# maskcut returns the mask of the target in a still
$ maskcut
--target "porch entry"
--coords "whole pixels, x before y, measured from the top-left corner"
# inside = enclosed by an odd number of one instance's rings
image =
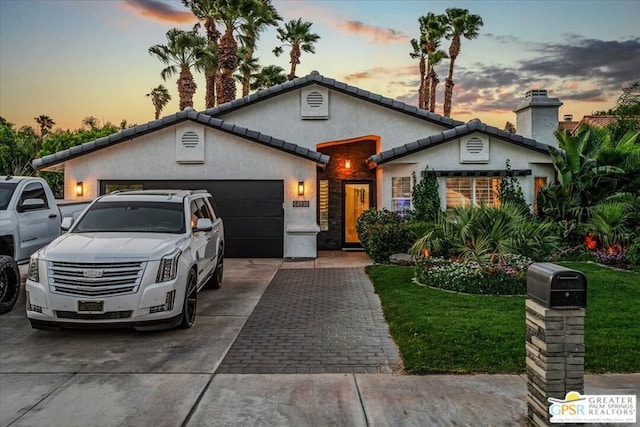
[[[343,242],[343,248],[361,248],[361,244],[356,231],[356,222],[359,216],[365,211],[369,209],[372,204],[371,197],[371,182],[344,182],[344,186],[343,193],[344,197]]]

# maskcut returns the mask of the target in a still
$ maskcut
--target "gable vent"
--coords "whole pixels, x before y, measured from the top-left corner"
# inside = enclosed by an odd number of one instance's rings
[[[301,118],[304,120],[326,120],[329,116],[329,90],[322,87],[315,86],[308,88],[302,88],[300,92],[300,96]]]
[[[182,143],[185,148],[196,148],[199,143],[199,138],[197,134],[193,132],[190,131],[185,133],[182,137]]]
[[[466,148],[469,153],[473,155],[476,155],[483,151],[484,145],[484,143],[478,138],[473,138],[469,139],[466,143]]]
[[[460,163],[489,163],[489,139],[485,137],[473,136],[467,139],[460,139]]]
[[[324,101],[323,97],[319,92],[315,91],[313,91],[308,94],[306,99],[309,106],[313,108],[317,108],[321,106],[322,105]]]

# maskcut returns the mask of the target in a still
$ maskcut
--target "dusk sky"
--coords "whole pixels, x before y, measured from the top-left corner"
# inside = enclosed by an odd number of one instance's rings
[[[448,7],[462,7],[482,17],[484,24],[477,39],[463,40],[461,53],[455,64],[452,118],[465,121],[475,118],[502,129],[507,121],[515,122],[514,108],[529,89],[546,89],[563,102],[559,115],[573,114],[575,121],[595,111],[613,108],[624,87],[640,79],[640,0],[531,1],[501,0],[456,1],[274,0],[274,5],[285,21],[300,18],[313,23],[311,29],[321,37],[316,46],[316,54],[303,53],[296,73],[302,77],[315,69],[325,76],[413,105],[417,105],[418,62],[410,57],[410,39],[418,37],[418,18],[430,12],[443,13]],[[165,65],[148,53],[149,46],[166,43],[166,32],[173,27],[189,30],[197,21],[180,0],[0,0],[0,116],[15,124],[37,127],[34,117],[47,114],[57,123],[53,128],[78,129],[84,117],[93,116],[102,122],[141,124],[154,119],[154,107],[146,94],[161,83],[168,88],[173,99],[163,111],[163,115],[174,113],[178,109],[177,76],[165,82],[159,76]],[[271,53],[278,44],[274,27],[261,34],[257,54],[261,65],[277,64],[289,72],[288,50],[278,58]],[[194,109],[204,110],[205,83],[202,75],[196,75],[198,89],[194,97]],[[435,112],[442,114],[442,95],[448,64],[446,59],[440,69],[439,101]],[[443,40],[443,48],[448,49],[449,41]]]

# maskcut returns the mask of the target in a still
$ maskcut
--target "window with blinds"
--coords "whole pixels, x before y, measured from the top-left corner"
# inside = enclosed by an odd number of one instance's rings
[[[495,178],[476,177],[474,178],[446,178],[446,205],[447,209],[462,206],[478,206],[483,205],[500,206],[500,201],[499,197],[500,191],[500,178]]]
[[[411,177],[392,177],[392,201],[393,211],[397,213],[398,215],[403,216],[407,215],[411,208]]]

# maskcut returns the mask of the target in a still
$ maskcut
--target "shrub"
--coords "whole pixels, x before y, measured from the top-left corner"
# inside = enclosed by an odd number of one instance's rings
[[[438,216],[441,211],[441,203],[439,193],[439,187],[435,173],[425,168],[425,176],[422,177],[418,183],[415,173],[412,174],[413,180],[412,201],[415,210],[413,214],[416,221],[434,221]]]
[[[478,263],[473,261],[447,260],[443,258],[429,257],[424,257],[418,260],[415,270],[415,278],[419,283],[433,287],[454,291],[472,294],[495,295],[521,295],[526,294],[526,272],[532,261],[527,258],[516,255],[508,255],[503,262],[493,264],[487,268],[482,268]]]
[[[628,249],[625,254],[629,265],[631,269],[635,270],[640,272],[640,239],[636,239]]]
[[[356,223],[356,229],[360,241],[367,255],[376,263],[383,263],[388,261],[389,256],[398,253],[403,253],[407,252],[412,242],[411,233],[406,221],[394,213],[385,209],[379,211],[375,209],[369,209],[362,214],[358,219]]]

